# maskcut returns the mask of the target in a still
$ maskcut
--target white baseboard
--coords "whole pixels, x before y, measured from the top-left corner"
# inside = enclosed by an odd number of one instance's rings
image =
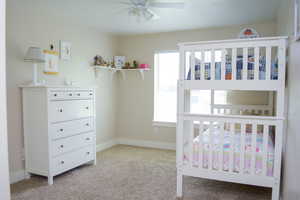
[[[21,171],[14,172],[10,172],[10,184],[12,184],[20,181],[25,179],[26,178],[25,175],[25,171],[23,170],[19,170]]]
[[[137,140],[121,138],[118,138],[117,140],[117,144],[129,145],[134,146],[142,147],[153,148],[161,149],[172,150],[176,150],[176,144],[174,143],[169,143],[153,141],[143,140]]]
[[[96,149],[97,152],[99,152],[107,149],[117,144],[117,141],[115,140],[109,140],[109,141],[99,144],[97,144]]]

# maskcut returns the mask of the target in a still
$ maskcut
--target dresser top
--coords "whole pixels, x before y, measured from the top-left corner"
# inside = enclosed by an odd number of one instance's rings
[[[76,89],[79,88],[77,89],[84,88],[97,88],[97,86],[93,85],[82,86],[66,85],[19,85],[20,88],[72,88]]]

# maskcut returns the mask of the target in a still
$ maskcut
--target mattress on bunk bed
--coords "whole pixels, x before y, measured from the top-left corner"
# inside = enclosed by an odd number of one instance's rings
[[[203,168],[208,168],[209,159],[210,137],[213,141],[212,152],[212,169],[219,169],[218,162],[220,158],[220,142],[220,131],[214,131],[211,137],[208,130],[206,130],[203,134],[202,140],[203,150],[203,158],[202,162]],[[257,137],[256,147],[255,170],[255,174],[261,174],[263,167],[263,134],[258,132]],[[234,165],[232,168],[234,172],[240,172],[240,163],[241,141],[241,134],[237,132],[234,136],[233,153],[233,160]],[[231,148],[230,146],[231,140],[230,132],[226,131],[224,132],[223,147],[223,171],[229,171],[230,154]],[[245,146],[244,169],[244,173],[250,173],[251,167],[251,159],[252,150],[251,145],[252,137],[251,133],[245,133]],[[268,143],[267,158],[267,176],[273,176],[274,156],[274,143],[272,138],[269,133]],[[198,135],[193,141],[193,157],[192,162],[194,166],[199,166],[199,139],[200,139]],[[184,163],[186,164],[187,161],[189,161],[188,152],[188,142],[185,142],[184,147]]]
[[[259,60],[259,80],[264,80],[266,75],[266,60],[264,56],[261,56]],[[231,80],[232,78],[232,63],[231,58],[227,56],[226,58],[225,67],[225,79],[227,80]],[[248,72],[248,76],[247,79],[249,80],[253,80],[254,78],[254,66],[255,61],[253,56],[249,56],[248,59],[248,64],[247,68]],[[242,79],[243,61],[243,57],[238,55],[237,59],[236,64],[237,62],[236,69],[237,67],[236,73],[236,77],[237,81]],[[272,61],[271,68],[271,80],[277,80],[278,78],[278,61],[276,60],[277,61]],[[195,63],[195,80],[200,80],[201,75],[200,73],[201,65],[201,61],[198,59],[196,59]],[[221,80],[221,62],[216,62],[215,65],[215,79],[217,80]],[[205,78],[206,80],[210,80],[211,63],[206,63],[204,64],[205,68]],[[190,68],[187,76],[187,80],[191,80],[191,70]]]

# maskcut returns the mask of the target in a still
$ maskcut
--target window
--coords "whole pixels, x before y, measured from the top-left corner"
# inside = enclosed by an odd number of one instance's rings
[[[155,54],[155,84],[154,105],[154,121],[159,122],[176,122],[177,102],[177,82],[179,74],[179,53],[174,51],[175,52],[161,52]]]
[[[154,57],[155,61],[155,81],[154,86],[155,90],[154,95],[154,122],[157,123],[175,123],[177,114],[177,82],[179,75],[179,53],[175,51],[171,52],[162,52],[156,53]],[[191,94],[190,103],[192,113],[203,114],[210,114],[212,101],[211,96],[211,90],[190,90]],[[226,91],[214,91],[214,104],[226,104],[227,98]],[[216,57],[215,55],[216,62],[220,62],[221,56],[221,51],[216,51]],[[205,59],[209,60],[211,56],[207,54]]]

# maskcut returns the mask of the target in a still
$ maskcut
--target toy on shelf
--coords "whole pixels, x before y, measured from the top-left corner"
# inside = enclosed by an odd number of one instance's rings
[[[96,55],[94,58],[94,65],[97,66],[106,66],[106,67],[110,66],[109,62],[107,62],[101,57],[103,56]]]
[[[147,64],[140,64],[139,67],[141,69],[149,69],[149,65]]]

